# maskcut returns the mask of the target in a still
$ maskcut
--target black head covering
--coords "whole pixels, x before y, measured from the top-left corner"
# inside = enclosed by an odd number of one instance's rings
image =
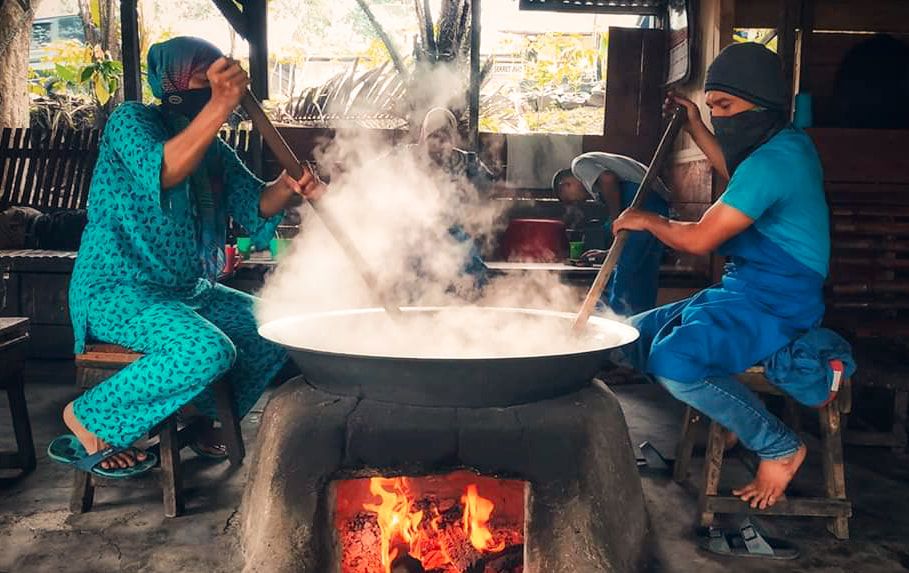
[[[708,68],[705,85],[705,91],[722,91],[742,98],[759,106],[772,110],[787,110],[789,99],[789,89],[783,75],[781,58],[762,44],[750,42],[733,44],[725,48]]]

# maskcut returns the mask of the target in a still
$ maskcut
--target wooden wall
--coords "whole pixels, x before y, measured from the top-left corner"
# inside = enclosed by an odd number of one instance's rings
[[[869,33],[860,33],[833,32],[835,33],[812,33],[810,41],[810,49],[804,55],[800,64],[799,83],[798,90],[812,94],[814,125],[820,127],[836,126],[839,124],[834,97],[836,77],[845,56],[854,46],[869,39]],[[909,45],[909,33],[904,34],[891,34],[896,38],[901,40]]]

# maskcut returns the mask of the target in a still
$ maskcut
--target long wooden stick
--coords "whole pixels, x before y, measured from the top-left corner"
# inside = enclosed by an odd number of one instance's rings
[[[311,201],[310,204],[330,233],[349,257],[365,283],[387,313],[392,316],[401,316],[401,310],[391,302],[379,287],[379,282],[368,263],[360,253],[355,244],[332,214],[321,201]],[[260,103],[252,93],[248,92],[240,103],[278,161],[291,177],[298,181],[303,175],[305,170],[292,150],[264,112]]]
[[[606,258],[586,296],[574,321],[572,329],[576,333],[581,332],[595,309],[597,303],[620,257],[628,238],[628,231],[619,231],[616,235]],[[664,162],[670,151],[674,141],[686,118],[686,111],[680,107],[674,113],[666,129],[633,199],[630,208],[639,209],[644,203],[652,189],[651,184],[661,170]]]

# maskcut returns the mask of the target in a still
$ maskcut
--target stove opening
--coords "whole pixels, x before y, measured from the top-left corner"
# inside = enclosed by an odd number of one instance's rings
[[[524,517],[526,481],[483,477],[469,471],[459,471],[448,474],[417,477],[377,477],[334,481],[335,505],[334,520],[341,560],[340,573],[520,573],[523,568]]]

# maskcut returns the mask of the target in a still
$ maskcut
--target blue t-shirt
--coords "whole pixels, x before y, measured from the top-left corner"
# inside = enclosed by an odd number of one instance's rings
[[[829,214],[823,187],[822,167],[813,142],[804,131],[791,126],[784,129],[746,158],[735,171],[720,201],[740,211],[753,220],[755,229],[802,264],[826,277],[828,272],[830,249]]]

